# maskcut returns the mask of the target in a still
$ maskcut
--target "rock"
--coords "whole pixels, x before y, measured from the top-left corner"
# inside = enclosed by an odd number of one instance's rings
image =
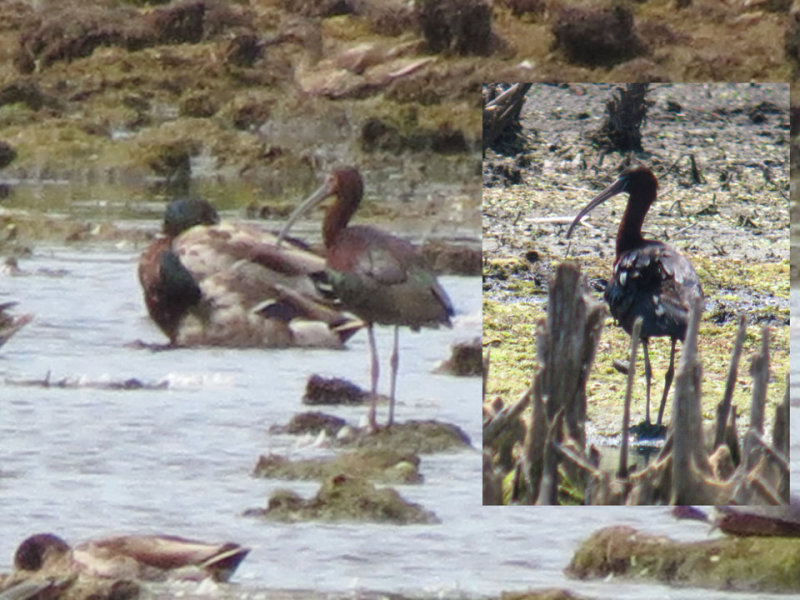
[[[575,553],[566,570],[568,574],[582,579],[593,578],[620,577],[654,580],[674,585],[744,591],[776,593],[797,592],[800,588],[800,538],[726,538],[697,542],[677,542],[667,537],[642,533],[628,526],[615,526],[601,529],[588,538]]]
[[[361,405],[369,401],[371,394],[363,390],[351,382],[341,378],[325,378],[315,374],[308,379],[305,393],[302,399],[303,404],[310,405]]]
[[[137,582],[130,580],[97,577],[86,574],[59,577],[52,573],[28,573],[24,571],[19,571],[0,579],[0,597],[12,600],[83,600],[87,599],[98,600],[133,600],[142,596],[141,587]]]
[[[370,449],[342,453],[333,457],[293,460],[274,454],[259,457],[253,476],[277,479],[321,480],[339,474],[362,477],[376,482],[402,484],[421,483],[422,477],[419,473],[420,458],[415,455],[399,453],[389,449]]]
[[[481,338],[479,337],[472,340],[454,343],[451,347],[451,357],[435,370],[440,373],[445,373],[458,376],[480,376],[482,373],[482,345]]]
[[[362,431],[347,442],[347,445],[359,448],[389,448],[399,453],[412,454],[422,454],[466,449],[471,447],[470,439],[465,432],[455,425],[432,420],[417,421],[417,419],[400,423],[396,423],[387,429],[382,429],[376,432]]]
[[[407,501],[393,488],[376,488],[373,484],[362,478],[341,474],[326,479],[315,496],[306,501],[293,492],[281,490],[271,496],[266,509],[251,509],[246,512],[247,516],[261,516],[279,521],[292,522],[312,520],[369,522],[403,524],[434,524],[440,522],[436,515],[417,504]]]
[[[341,418],[319,412],[307,412],[295,415],[285,427],[277,427],[272,430],[279,432],[283,432],[291,434],[311,434],[315,435],[324,430],[328,436],[335,437],[339,430],[346,425],[346,421]]]

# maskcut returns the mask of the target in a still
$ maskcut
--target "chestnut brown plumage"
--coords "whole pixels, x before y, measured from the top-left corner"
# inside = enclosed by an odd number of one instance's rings
[[[393,424],[396,381],[398,363],[398,328],[405,325],[415,331],[423,327],[450,326],[450,317],[454,314],[451,301],[422,256],[412,244],[375,227],[349,224],[360,203],[363,193],[363,180],[356,168],[334,170],[326,177],[322,186],[309,197],[292,213],[280,234],[283,239],[297,219],[327,198],[332,196],[336,199],[328,208],[322,223],[322,233],[326,251],[327,274],[335,294],[346,308],[367,324],[371,357],[372,401],[369,416],[370,427],[376,428],[376,406],[378,374],[378,364],[373,327],[374,323],[394,326],[394,343],[391,361],[390,403],[388,425]]]

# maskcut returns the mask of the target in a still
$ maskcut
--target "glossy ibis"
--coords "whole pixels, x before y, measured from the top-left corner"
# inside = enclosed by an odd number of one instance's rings
[[[142,254],[139,264],[139,276],[149,314],[169,339],[172,346],[212,345],[235,347],[340,347],[363,323],[339,311],[332,298],[325,298],[317,286],[317,279],[324,277],[325,260],[294,240],[277,248],[277,236],[246,224],[220,224],[217,213],[208,202],[198,199],[182,199],[171,202],[166,211],[162,235]]]
[[[41,533],[29,537],[22,542],[15,553],[14,564],[18,571],[44,571],[50,576],[70,577],[82,572],[97,577],[121,579],[163,580],[168,578],[181,579],[203,579],[210,577],[216,581],[227,581],[250,550],[235,543],[214,544],[166,535],[131,535],[94,540],[71,547],[61,538],[53,534]]]
[[[643,317],[641,335],[644,357],[647,388],[646,422],[650,424],[650,385],[652,376],[648,351],[648,338],[665,336],[671,338],[671,350],[669,367],[665,376],[665,384],[658,415],[657,425],[661,425],[664,410],[674,372],[675,341],[685,339],[690,303],[697,297],[702,298],[702,291],[698,277],[691,263],[679,252],[663,242],[643,238],[641,231],[646,214],[657,197],[657,179],[647,167],[639,165],[627,169],[610,185],[584,207],[571,224],[567,233],[567,239],[579,221],[594,208],[611,197],[624,192],[630,195],[618,230],[616,241],[616,255],[612,277],[605,290],[604,297],[615,320],[630,334],[636,317]]]
[[[398,326],[407,326],[416,331],[423,327],[450,326],[450,317],[454,314],[451,301],[422,256],[411,243],[373,227],[363,225],[347,226],[359,205],[363,194],[363,179],[356,169],[348,168],[333,171],[325,179],[323,184],[292,213],[280,234],[283,239],[298,218],[329,197],[337,198],[327,209],[322,226],[322,232],[326,253],[327,273],[335,294],[344,306],[367,324],[371,361],[371,383],[372,401],[369,414],[370,428],[376,429],[376,404],[379,367],[373,327],[374,323],[394,326],[394,344],[391,359],[390,403],[388,425],[392,425],[394,418],[394,406],[398,360]]]

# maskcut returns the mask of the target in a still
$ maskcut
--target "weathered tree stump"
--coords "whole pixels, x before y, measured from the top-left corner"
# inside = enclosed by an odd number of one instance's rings
[[[520,114],[526,95],[532,84],[528,83],[516,83],[505,89],[502,84],[488,84],[484,86],[483,91],[484,110],[483,115],[483,149],[491,148],[500,153],[507,154],[516,154],[524,145],[521,131]]]
[[[599,148],[607,151],[632,152],[642,152],[641,127],[645,120],[649,103],[646,99],[648,83],[631,83],[618,86],[613,89],[610,97],[606,104],[606,118],[599,130],[590,134],[590,140]]]

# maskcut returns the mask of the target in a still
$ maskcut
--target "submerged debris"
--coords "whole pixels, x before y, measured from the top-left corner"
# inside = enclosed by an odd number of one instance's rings
[[[81,377],[77,378],[70,378],[66,377],[56,380],[51,380],[50,371],[41,379],[34,379],[22,380],[6,379],[5,384],[27,387],[80,389],[119,390],[161,390],[168,389],[169,384],[167,380],[156,382],[144,382],[135,377],[122,380],[88,380]]]

